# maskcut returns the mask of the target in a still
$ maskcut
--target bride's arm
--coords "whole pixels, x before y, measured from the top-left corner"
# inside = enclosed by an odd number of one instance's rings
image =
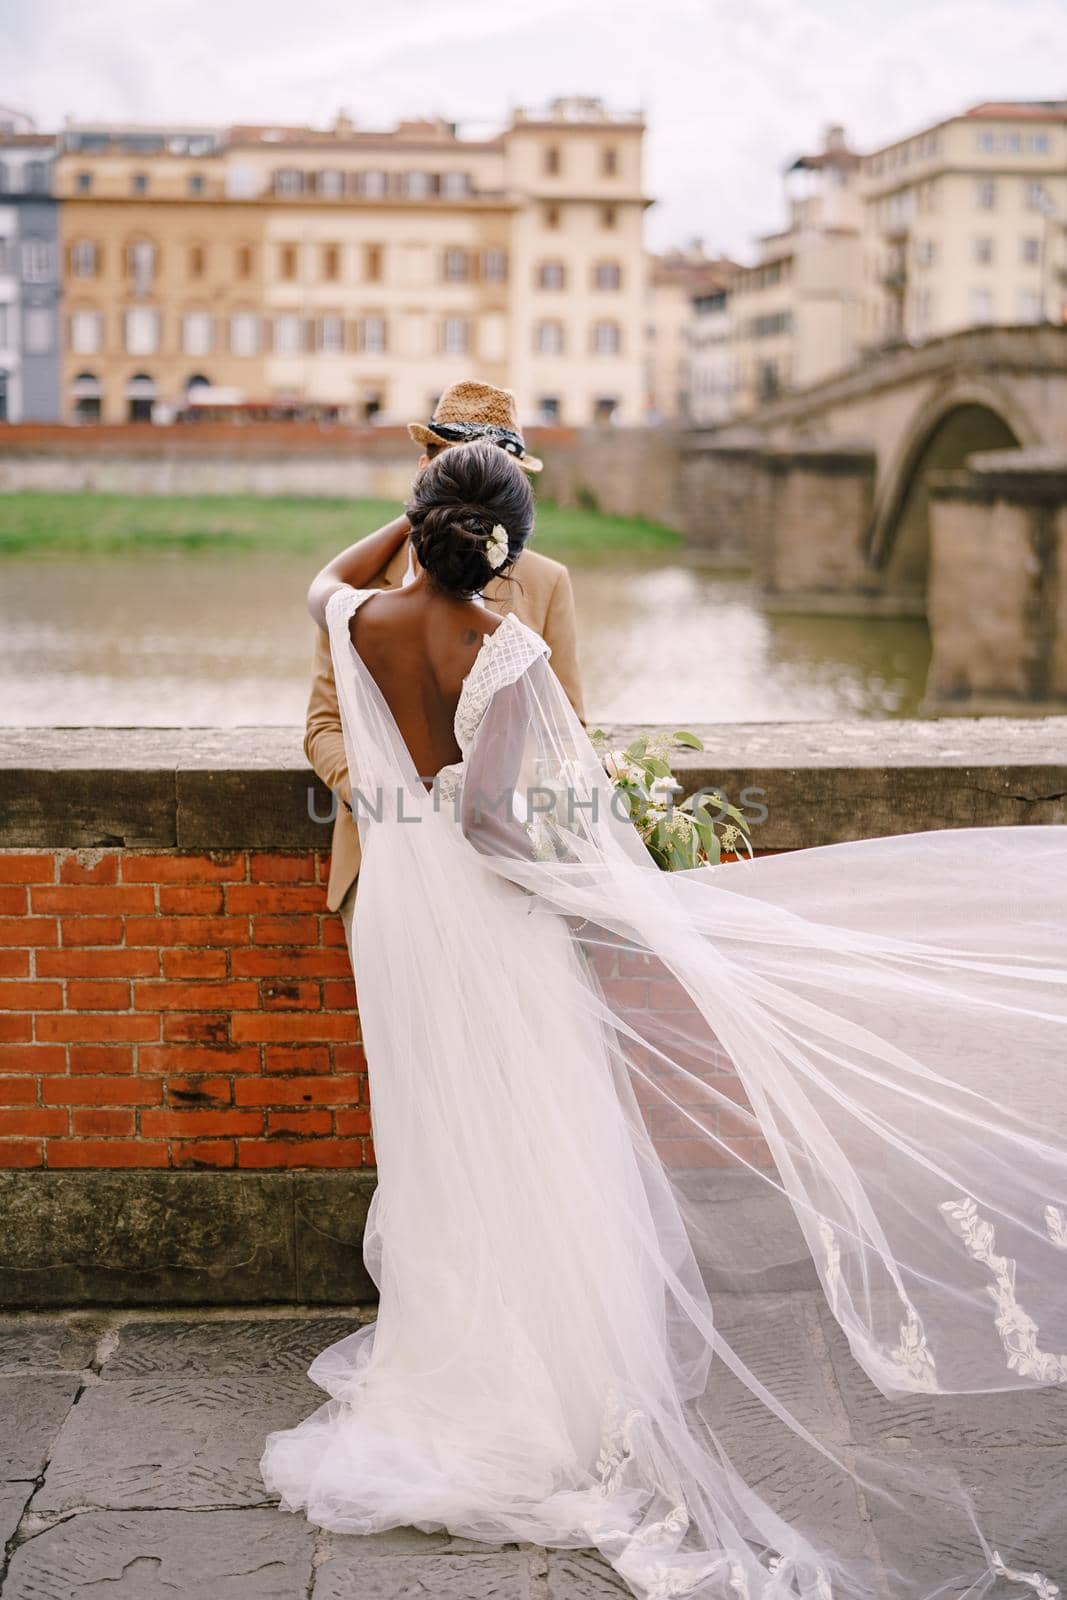
[[[319,571],[308,589],[307,602],[309,612],[319,628],[326,629],[325,615],[327,602],[338,589],[346,586],[357,588],[367,586],[399,549],[410,532],[410,524],[406,515],[402,515],[347,548]]]

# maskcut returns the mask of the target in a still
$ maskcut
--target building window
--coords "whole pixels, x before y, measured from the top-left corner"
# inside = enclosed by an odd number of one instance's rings
[[[543,170],[545,175],[552,176],[560,175],[562,168],[561,152],[558,146],[547,146],[543,153]]]
[[[77,422],[84,423],[99,421],[101,412],[101,387],[94,373],[84,372],[78,375],[71,387],[71,397],[74,402],[74,415]]]
[[[367,244],[364,248],[364,281],[369,282],[381,282],[383,266],[383,247],[379,244]]]
[[[544,207],[542,215],[543,219],[543,223],[546,228],[555,229],[560,226],[560,208],[555,205],[549,205]]]
[[[380,314],[367,314],[357,321],[357,344],[360,351],[367,354],[383,354],[386,349],[386,324],[384,316]]]
[[[1018,319],[1022,323],[1035,323],[1043,320],[1043,312],[1042,297],[1039,292],[1030,290],[1021,290],[1018,299],[1019,315]]]
[[[602,206],[600,213],[600,218],[601,226],[606,229],[614,229],[617,224],[617,208],[612,205]]]
[[[101,314],[94,311],[83,310],[72,313],[70,320],[70,338],[72,352],[79,354],[98,354],[102,347],[103,319]]]
[[[538,272],[538,285],[541,289],[550,290],[561,290],[565,288],[566,274],[564,263],[557,261],[546,261],[541,263]]]
[[[146,240],[135,240],[127,247],[127,272],[135,294],[141,295],[149,292],[156,270],[156,249],[154,244]]]
[[[469,264],[467,251],[462,248],[453,247],[445,250],[443,261],[443,277],[446,282],[455,283],[463,283],[468,281],[469,273]]]
[[[995,139],[992,131],[984,130],[979,130],[977,134],[977,145],[979,150],[984,153],[991,153],[995,148]]]
[[[30,306],[23,311],[23,339],[26,353],[32,355],[40,355],[50,353],[54,346],[54,315],[50,307],[43,306]]]
[[[94,278],[98,270],[98,251],[95,243],[87,240],[79,240],[72,243],[70,259],[72,276],[83,279]]]
[[[341,354],[343,350],[343,320],[339,314],[325,314],[320,317],[318,324],[318,349],[322,354],[331,355]]]
[[[203,356],[211,353],[213,346],[213,319],[209,312],[202,310],[186,312],[182,319],[182,345],[183,353],[190,356]]]
[[[22,277],[26,283],[42,283],[51,281],[55,275],[54,247],[51,240],[38,237],[29,237],[22,241]]]
[[[156,388],[154,380],[149,374],[141,373],[132,377],[126,385],[127,413],[129,422],[151,422],[156,394]]]
[[[561,419],[561,402],[559,396],[540,396],[537,402],[539,420],[546,425],[558,424]]]
[[[441,195],[452,198],[461,198],[470,194],[472,188],[470,176],[467,172],[460,172],[450,171],[441,175]]]
[[[188,274],[190,278],[198,279],[204,276],[206,264],[206,252],[204,246],[200,244],[195,244],[190,247],[188,255]]]
[[[469,346],[469,326],[466,318],[458,316],[444,317],[441,326],[441,352],[450,355],[462,355],[467,353]]]
[[[322,198],[339,199],[343,197],[345,189],[345,175],[343,171],[336,169],[327,169],[319,172],[317,176],[317,192]]]
[[[594,269],[593,279],[594,287],[598,290],[614,291],[621,289],[621,266],[616,262],[604,261],[597,263]]]
[[[341,273],[341,246],[336,243],[327,243],[322,246],[321,259],[321,273],[323,280],[333,282],[339,280]]]
[[[618,407],[618,399],[613,396],[600,396],[595,399],[593,410],[594,420],[599,423],[609,423],[614,420]]]
[[[993,299],[991,290],[987,288],[973,288],[970,293],[970,316],[972,324],[989,324],[993,318]]]
[[[481,262],[481,274],[483,282],[491,284],[502,284],[507,281],[508,271],[508,263],[507,252],[501,248],[489,248],[483,252]]]
[[[303,349],[304,335],[303,319],[298,315],[293,313],[284,313],[275,317],[273,327],[273,348],[276,354],[291,355],[300,353]]]
[[[433,194],[433,178],[428,172],[415,170],[403,174],[403,192],[409,199],[427,199]]]
[[[1031,152],[1035,154],[1047,154],[1049,150],[1049,137],[1047,133],[1040,132],[1031,134],[1028,136],[1028,147]]]
[[[280,245],[278,256],[278,275],[281,280],[291,281],[296,279],[298,266],[298,249],[296,244],[288,243]]]
[[[384,171],[376,170],[369,170],[358,175],[357,182],[358,193],[363,197],[369,199],[381,199],[386,197],[388,193],[388,176]]]
[[[601,157],[601,171],[603,176],[610,177],[617,175],[618,169],[618,151],[613,145],[602,148]]]
[[[546,320],[538,323],[535,328],[534,348],[540,355],[561,355],[564,349],[564,326],[559,320]]]
[[[126,353],[132,355],[151,355],[158,351],[160,339],[160,315],[157,310],[145,307],[129,309],[124,316],[124,342]]]
[[[592,347],[593,353],[599,356],[614,356],[619,354],[621,349],[621,330],[617,323],[605,321],[600,321],[593,324],[592,337]]]
[[[989,236],[980,236],[973,239],[973,256],[976,264],[991,265],[994,258],[994,239]]]
[[[49,166],[46,162],[30,161],[24,168],[24,191],[31,194],[50,194]]]
[[[292,197],[301,195],[304,190],[304,173],[297,169],[277,169],[273,175],[273,190],[276,195]]]
[[[82,171],[77,174],[75,182],[76,191],[83,194],[91,192],[92,187],[92,176],[90,172]]]
[[[1050,205],[1044,186],[1040,181],[1026,181],[1024,188],[1024,205],[1027,210],[1045,213],[1049,209]]]
[[[190,196],[197,197],[203,195],[205,188],[205,181],[202,174],[191,174],[188,179],[188,191]]]
[[[147,194],[149,186],[149,178],[147,173],[139,172],[132,175],[130,181],[131,193],[136,196],[142,196]]]
[[[994,210],[996,203],[996,185],[994,180],[984,179],[977,182],[975,188],[975,204],[978,210]]]
[[[252,276],[254,260],[252,245],[242,244],[236,248],[236,276],[242,279],[247,279]]]
[[[933,266],[936,259],[936,245],[934,240],[930,238],[924,238],[916,241],[916,257],[917,265],[924,268]]]
[[[1041,258],[1041,240],[1036,237],[1026,237],[1021,240],[1021,260],[1023,264],[1032,265],[1040,264]]]
[[[255,357],[259,352],[259,319],[257,313],[250,311],[240,311],[233,314],[230,319],[229,339],[231,354],[238,357]]]

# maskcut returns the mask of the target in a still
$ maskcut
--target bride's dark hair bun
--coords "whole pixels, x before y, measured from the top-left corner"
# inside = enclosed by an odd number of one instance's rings
[[[534,524],[534,498],[525,473],[509,455],[495,444],[480,441],[449,447],[431,460],[415,481],[406,510],[411,526],[411,542],[419,562],[440,591],[462,598],[480,592],[492,577],[505,575],[529,539]],[[490,563],[489,552],[495,526],[504,527],[508,541],[506,558],[495,567]]]

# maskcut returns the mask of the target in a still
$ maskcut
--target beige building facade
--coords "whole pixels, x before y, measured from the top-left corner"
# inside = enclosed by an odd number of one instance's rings
[[[440,390],[465,373],[515,389],[522,420],[584,425],[601,418],[634,424],[644,419],[642,121],[638,115],[612,115],[597,100],[566,100],[537,113],[517,111],[507,129],[492,139],[468,141],[442,120],[402,123],[390,133],[361,131],[342,114],[330,130],[257,126],[224,129],[68,128],[59,161],[66,325],[64,384],[68,420],[167,418],[195,399],[224,407],[298,408],[393,424],[428,414]]]

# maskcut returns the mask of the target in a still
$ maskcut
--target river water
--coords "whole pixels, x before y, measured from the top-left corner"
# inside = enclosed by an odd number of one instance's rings
[[[292,553],[142,552],[59,558],[5,558],[0,568],[0,725],[221,726],[300,723],[304,714],[314,633],[302,600],[315,561]],[[930,651],[924,623],[908,620],[767,615],[747,577],[703,570],[672,554],[653,558],[609,557],[572,563],[588,714],[593,721],[712,722],[900,717],[918,713]]]

